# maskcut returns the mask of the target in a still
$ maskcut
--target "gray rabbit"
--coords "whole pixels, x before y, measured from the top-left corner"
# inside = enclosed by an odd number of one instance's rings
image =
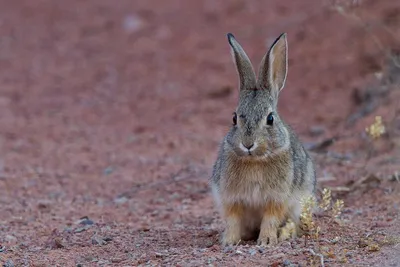
[[[286,33],[281,34],[271,46],[261,62],[257,79],[251,63],[248,57],[233,35],[229,33],[227,37],[232,50],[232,54],[238,71],[240,92],[238,105],[233,116],[233,124],[220,146],[218,157],[214,165],[211,180],[211,187],[215,201],[226,223],[222,244],[227,245],[235,244],[241,240],[245,240],[258,238],[257,243],[261,245],[275,245],[280,241],[279,228],[283,226],[289,218],[296,224],[297,235],[301,232],[301,226],[300,217],[302,205],[300,200],[304,197],[314,196],[316,184],[315,172],[311,158],[289,126],[282,119],[277,112],[278,95],[284,86],[287,74],[288,64]]]

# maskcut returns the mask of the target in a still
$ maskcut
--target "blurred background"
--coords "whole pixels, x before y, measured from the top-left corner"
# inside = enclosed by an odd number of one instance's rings
[[[399,210],[398,186],[389,182],[399,169],[400,95],[400,4],[398,0],[382,0],[224,1],[89,0],[81,1],[21,0],[9,1],[1,0],[0,7],[0,243],[4,248],[0,253],[0,261],[18,266],[36,266],[88,264],[121,265],[192,263],[202,265],[213,259],[214,264],[254,264],[245,257],[232,259],[217,246],[222,223],[214,209],[207,182],[220,142],[230,125],[238,94],[238,79],[225,34],[231,32],[242,45],[256,68],[273,40],[283,32],[288,32],[289,70],[286,86],[281,94],[279,108],[281,115],[294,129],[316,160],[320,187],[329,185],[337,196],[352,204],[346,214],[356,229],[368,229],[384,211],[392,215],[387,231],[395,236]],[[364,130],[375,122],[375,116],[381,116],[385,128],[381,137],[374,139]],[[376,175],[372,189],[353,190],[353,184],[371,174]],[[364,260],[372,265],[395,254],[391,248]],[[179,259],[171,257],[166,248],[175,249]],[[363,235],[349,228],[347,235]],[[258,258],[271,262],[264,253]],[[293,262],[307,260],[297,257]],[[357,256],[368,252],[356,251]]]

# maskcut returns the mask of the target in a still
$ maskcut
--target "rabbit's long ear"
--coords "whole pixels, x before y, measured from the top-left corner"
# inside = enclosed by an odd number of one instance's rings
[[[284,86],[287,74],[288,64],[288,53],[286,33],[284,33],[279,36],[271,46],[269,50],[262,59],[259,70],[259,74],[257,82],[258,87],[263,89],[267,89],[277,94],[281,91]]]
[[[251,89],[256,89],[256,80],[255,73],[250,60],[241,46],[236,40],[234,36],[230,33],[227,34],[228,40],[230,45],[233,58],[236,65],[240,81],[240,90]]]

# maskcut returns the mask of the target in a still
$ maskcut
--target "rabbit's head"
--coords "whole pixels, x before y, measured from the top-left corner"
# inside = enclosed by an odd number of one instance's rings
[[[240,92],[238,105],[233,115],[233,125],[227,136],[226,141],[229,148],[238,156],[249,159],[269,157],[287,149],[290,144],[290,134],[285,124],[281,119],[277,111],[278,96],[285,83],[288,65],[287,54],[287,45],[286,34],[284,33],[277,38],[263,58],[260,65],[258,79],[257,79],[251,63],[243,49],[232,34],[228,34],[228,40],[232,50],[232,54],[238,71]]]

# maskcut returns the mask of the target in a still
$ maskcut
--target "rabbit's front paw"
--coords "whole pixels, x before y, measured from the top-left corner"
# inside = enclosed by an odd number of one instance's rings
[[[226,246],[235,245],[239,243],[240,239],[240,233],[239,233],[232,231],[227,231],[226,233],[225,231],[223,238],[223,242],[222,242],[224,246]]]
[[[271,230],[269,230],[265,232],[261,232],[259,237],[257,241],[257,244],[261,246],[276,245],[278,242],[277,231]]]
[[[235,245],[240,241],[241,237],[241,223],[243,211],[243,207],[241,205],[235,204],[233,205],[226,205],[225,207],[226,221],[226,229],[224,233],[222,242],[224,246],[231,245]]]

